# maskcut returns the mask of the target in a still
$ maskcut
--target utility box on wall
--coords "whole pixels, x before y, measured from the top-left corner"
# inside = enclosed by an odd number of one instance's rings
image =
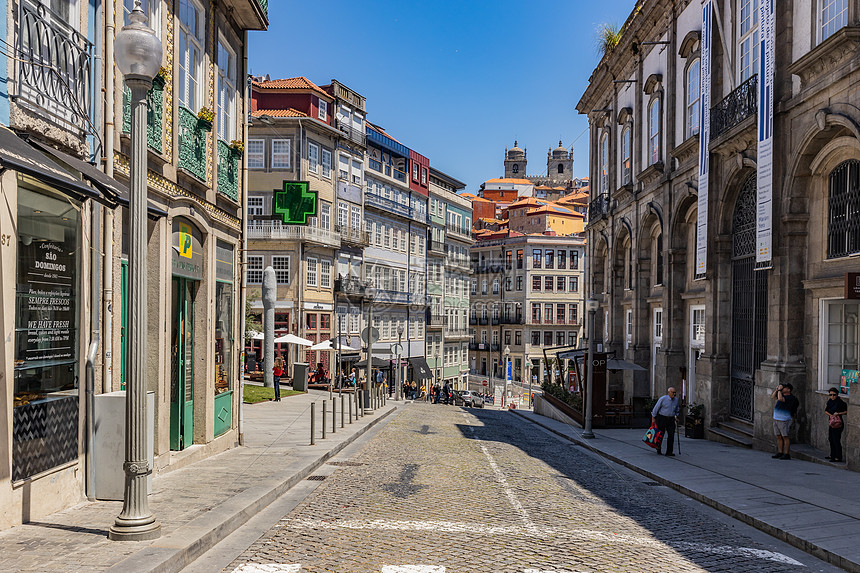
[[[122,501],[124,496],[125,475],[123,465],[125,460],[126,406],[126,391],[118,391],[95,396],[94,413],[94,442],[93,446],[94,484],[93,491],[96,499]],[[147,392],[147,412],[146,423],[147,445],[147,458],[151,469],[154,463],[154,426],[155,396],[154,392]],[[152,492],[152,474],[147,475],[147,495]]]

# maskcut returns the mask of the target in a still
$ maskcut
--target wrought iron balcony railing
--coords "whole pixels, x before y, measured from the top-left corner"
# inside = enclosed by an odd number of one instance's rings
[[[599,195],[589,203],[588,213],[589,221],[595,221],[605,216],[608,216],[610,212],[610,199],[609,194],[605,193],[599,194]]]
[[[413,218],[413,210],[408,206],[378,195],[374,193],[365,193],[365,206],[373,207],[384,211],[408,218]]]
[[[524,319],[523,315],[503,315],[501,320],[502,324],[524,324]]]
[[[710,125],[710,139],[712,140],[749,117],[757,114],[757,107],[758,77],[754,75],[748,79],[717,104],[711,108]]]
[[[50,9],[45,2],[37,0],[19,0],[18,65],[18,98],[40,108],[44,112],[66,124],[84,129],[91,110],[92,98],[91,70],[93,55],[93,44],[61,15]]]
[[[165,80],[159,75],[154,78],[152,87],[147,94],[147,144],[149,148],[159,153],[163,153],[163,95]],[[130,133],[131,125],[131,117],[130,108],[131,90],[125,86],[123,93],[123,119],[122,128],[124,133]]]
[[[341,238],[342,242],[359,246],[367,246],[369,243],[369,232],[347,226],[335,225],[335,232],[339,233]]]
[[[366,136],[363,129],[353,127],[350,121],[344,121],[336,118],[336,126],[346,137],[348,139],[353,142],[364,146],[366,143]],[[371,161],[375,161],[372,158]],[[377,171],[381,171],[379,168]]]
[[[299,225],[285,225],[278,221],[264,221],[248,221],[248,238],[253,239],[264,239],[297,240],[333,247],[341,247],[340,235],[331,231],[314,227]]]
[[[179,106],[179,167],[184,169],[200,180],[205,182],[207,177],[207,141],[211,125],[201,121],[194,113],[183,106]]]
[[[240,155],[238,151],[231,147],[224,141],[219,139],[217,142],[218,158],[217,183],[217,191],[235,201],[238,201],[239,173],[239,159]]]
[[[366,283],[355,277],[345,277],[339,276],[334,283],[334,292],[337,294],[343,294],[349,296],[364,296],[367,287]]]

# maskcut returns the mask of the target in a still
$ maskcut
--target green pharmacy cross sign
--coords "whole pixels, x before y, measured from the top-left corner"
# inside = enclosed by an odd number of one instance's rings
[[[318,192],[309,190],[309,181],[283,181],[283,190],[274,190],[274,214],[280,216],[284,224],[293,225],[306,225],[309,217],[317,215],[317,200]]]

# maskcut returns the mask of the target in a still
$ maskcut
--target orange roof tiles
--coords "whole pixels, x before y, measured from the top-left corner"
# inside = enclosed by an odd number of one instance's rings
[[[291,108],[286,109],[264,110],[256,110],[252,112],[252,117],[260,117],[264,115],[267,115],[271,117],[308,117],[306,113]]]
[[[253,86],[262,89],[305,89],[313,91],[324,96],[328,99],[333,99],[331,95],[327,93],[318,86],[303,76],[299,77],[273,80],[255,81],[251,82]]]

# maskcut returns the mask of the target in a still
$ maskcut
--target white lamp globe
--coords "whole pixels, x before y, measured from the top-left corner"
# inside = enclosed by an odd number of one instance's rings
[[[136,0],[134,8],[129,17],[130,23],[122,28],[116,36],[114,44],[115,60],[117,65],[124,76],[139,76],[153,79],[158,72],[162,63],[163,51],[161,43],[153,30],[146,25],[147,20],[141,8],[140,1]]]

